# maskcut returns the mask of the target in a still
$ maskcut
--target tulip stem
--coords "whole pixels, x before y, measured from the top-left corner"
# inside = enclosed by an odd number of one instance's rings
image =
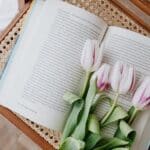
[[[91,73],[90,72],[86,72],[84,80],[83,86],[81,90],[80,97],[84,98],[87,90],[88,86],[87,87],[90,77]]]
[[[129,119],[128,123],[131,125],[136,117],[139,111],[135,106],[134,109]]]
[[[101,125],[103,126],[111,114],[115,108],[116,105],[118,101],[119,93],[116,93],[116,95],[112,105],[109,111],[108,112],[101,121]]]

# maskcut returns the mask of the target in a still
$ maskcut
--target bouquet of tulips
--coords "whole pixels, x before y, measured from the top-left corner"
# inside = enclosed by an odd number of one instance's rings
[[[112,67],[108,64],[102,64],[103,52],[103,42],[100,48],[98,41],[88,39],[85,43],[82,54],[81,59],[81,65],[85,71],[85,78],[81,90],[80,95],[76,95],[69,92],[65,93],[63,99],[69,103],[72,107],[71,108],[70,114],[66,122],[63,133],[61,139],[60,146],[59,150],[124,150],[130,150],[136,136],[136,132],[131,126],[136,117],[142,110],[147,109],[150,104],[150,77],[145,77],[139,86],[135,88],[136,79],[136,75],[134,67],[128,64],[119,61],[115,63]],[[94,113],[97,102],[102,101],[109,101],[110,107],[108,111],[100,121]],[[127,111],[118,104],[118,102],[120,95],[125,95],[128,93],[134,93],[132,101],[132,107]],[[101,131],[105,127],[117,121],[117,129],[113,137],[109,138],[104,136]],[[109,97],[106,91],[110,86],[113,91],[114,97],[115,98]]]

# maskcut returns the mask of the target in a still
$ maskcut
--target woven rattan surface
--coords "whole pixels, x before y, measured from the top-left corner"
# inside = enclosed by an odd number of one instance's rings
[[[85,9],[104,19],[109,25],[114,25],[122,27],[138,32],[147,36],[149,35],[149,32],[142,27],[115,6],[111,1],[107,0],[65,0],[68,2],[72,4]],[[1,71],[2,71],[8,59],[11,52],[12,47],[13,47],[20,32],[25,15],[23,17],[14,27],[0,44],[0,67]],[[34,130],[42,137],[51,144],[52,144],[57,150],[60,137],[60,134],[49,129],[43,127],[25,118],[18,115],[16,115],[20,118],[29,126]]]

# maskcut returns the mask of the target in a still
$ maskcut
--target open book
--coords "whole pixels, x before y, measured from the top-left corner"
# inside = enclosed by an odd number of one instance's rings
[[[109,27],[103,20],[84,10],[58,0],[48,0],[44,1],[35,1],[24,25],[24,28],[12,52],[12,54],[6,66],[1,78],[0,85],[0,104],[42,125],[55,130],[62,131],[66,118],[71,107],[62,99],[63,95],[66,91],[70,91],[74,93],[78,93],[80,82],[83,76],[83,71],[80,65],[80,57],[84,42],[87,38],[94,39],[98,39],[101,44],[103,41],[104,57],[104,61],[112,65],[117,59],[135,65],[137,72],[138,78],[150,74],[150,39],[141,35],[128,30],[112,26]],[[148,112],[144,112],[141,117],[137,119],[135,127],[138,131],[137,140],[140,145],[139,139],[143,137],[144,130],[149,118]],[[127,110],[131,105],[131,95],[127,95],[120,98],[120,104],[124,106]],[[96,111],[97,115],[101,118],[108,108],[108,103],[103,104],[99,104]],[[112,132],[113,128],[109,128],[109,134]],[[144,140],[148,139],[148,134]],[[147,149],[141,148],[139,150],[145,150]],[[138,148],[134,148],[134,150],[138,150]]]

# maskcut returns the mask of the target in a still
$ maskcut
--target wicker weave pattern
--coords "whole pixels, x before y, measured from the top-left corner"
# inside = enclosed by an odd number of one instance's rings
[[[109,25],[114,25],[122,27],[138,32],[147,36],[149,35],[148,31],[147,31],[142,27],[138,25],[135,21],[130,18],[124,13],[122,12],[111,3],[111,1],[107,0],[65,0],[72,4],[85,9],[104,19]],[[12,30],[5,38],[0,44],[0,67],[1,71],[2,71],[6,63],[11,52],[11,49],[15,43],[16,40],[20,32],[22,25],[23,20],[25,16],[23,16],[23,18],[16,24]],[[50,130],[35,123],[16,114],[19,118],[20,118],[29,126],[34,130],[42,137],[51,144],[57,149],[60,138],[60,133]]]
[[[85,9],[102,18],[106,21],[108,25],[113,25],[123,27],[129,29],[133,31],[138,32],[144,35],[149,35],[148,31],[146,30],[142,27],[138,25],[135,21],[130,18],[124,13],[121,10],[114,6],[114,4],[109,0],[65,0],[72,4]]]

